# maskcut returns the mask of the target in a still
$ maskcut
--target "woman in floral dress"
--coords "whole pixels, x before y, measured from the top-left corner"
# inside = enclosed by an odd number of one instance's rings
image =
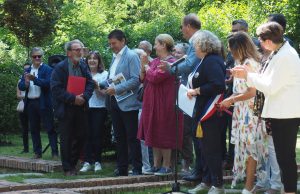
[[[262,165],[267,156],[266,131],[262,122],[254,115],[253,110],[254,97],[256,93],[256,88],[248,87],[245,79],[234,78],[233,89],[233,94],[222,102],[221,106],[228,108],[234,104],[234,108],[232,120],[232,134],[231,143],[236,145],[235,146],[234,167],[233,168],[234,177],[232,183],[232,187],[235,187],[237,180],[242,180],[246,177],[245,189],[241,193],[246,194],[250,193],[253,188],[255,177],[255,172],[262,180],[265,175]],[[235,60],[235,65],[246,65],[254,71],[257,72],[260,68],[260,63],[258,62],[260,57],[256,47],[248,34],[240,31],[229,36],[228,39],[229,48]]]

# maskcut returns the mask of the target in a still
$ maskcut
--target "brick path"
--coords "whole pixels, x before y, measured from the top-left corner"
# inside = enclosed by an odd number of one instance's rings
[[[145,190],[146,188],[161,187],[171,185],[173,182],[173,175],[162,177],[157,176],[151,175],[153,176],[140,176],[118,177],[99,178],[87,179],[67,180],[63,182],[53,183],[29,184],[15,183],[4,181],[0,181],[0,192],[9,192],[18,193],[24,192],[29,193],[36,192],[44,190],[45,188],[50,189],[58,189],[59,192],[63,190],[60,189],[65,189],[62,191],[72,191],[82,193],[92,193],[94,192],[99,193],[101,190],[101,193],[113,193],[125,191],[132,191]],[[190,182],[180,181],[182,185],[189,186],[194,186],[194,184]]]
[[[92,193],[101,193],[105,194],[120,193],[127,191],[142,191],[151,188],[171,187],[171,185],[174,181],[172,175],[164,177],[154,176],[140,176],[118,177],[97,178],[69,180],[59,181],[31,183],[17,183],[0,180],[0,193],[5,192],[10,194],[15,193],[55,193],[59,194]],[[0,156],[0,167],[19,169],[34,171],[42,171],[46,172],[61,171],[61,163],[57,161],[42,160],[38,160],[9,156]],[[232,177],[230,171],[225,171],[224,178],[225,183],[231,183]],[[195,183],[187,182],[179,179],[180,184],[186,186],[191,187],[195,186]],[[227,192],[235,193],[240,193],[240,190],[227,190]],[[298,175],[300,167],[298,164]]]
[[[25,158],[13,156],[0,156],[0,167],[7,168],[18,169],[32,171],[45,172],[49,172],[60,171],[62,170],[62,166],[60,161],[52,161],[48,160],[36,159]]]

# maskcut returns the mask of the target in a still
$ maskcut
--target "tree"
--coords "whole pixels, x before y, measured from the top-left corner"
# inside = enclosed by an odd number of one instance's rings
[[[38,0],[21,0],[23,1],[15,0],[6,0],[2,5],[3,22],[5,27],[12,31],[17,37],[21,45],[25,46],[27,48],[28,58],[29,56],[29,48],[34,45],[43,45],[45,39],[49,38],[54,31],[54,27],[59,17],[58,6],[59,1],[50,0],[46,0],[42,1]]]

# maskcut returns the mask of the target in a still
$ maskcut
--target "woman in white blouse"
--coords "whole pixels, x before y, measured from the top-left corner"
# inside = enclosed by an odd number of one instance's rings
[[[298,128],[300,123],[300,105],[299,101],[300,97],[300,60],[298,55],[294,48],[290,46],[288,42],[284,40],[282,27],[277,22],[269,22],[258,27],[257,32],[261,45],[272,52],[269,57],[269,60],[260,74],[251,72],[251,70],[244,66],[235,67],[232,71],[234,77],[243,78],[247,80],[248,87],[251,86],[264,93],[265,99],[262,113],[262,117],[266,119],[268,126],[272,132],[276,155],[281,172],[281,176],[284,187],[285,193],[296,193],[297,189],[297,170],[295,149],[296,145]]]
[[[101,162],[102,143],[103,137],[103,132],[105,128],[104,124],[107,116],[107,111],[105,105],[105,92],[100,89],[99,84],[107,79],[108,72],[104,70],[104,66],[103,61],[99,52],[95,51],[91,51],[86,58],[86,62],[89,66],[93,79],[95,83],[95,88],[92,96],[89,101],[88,129],[88,133],[84,153],[84,161],[83,167],[79,170],[82,172],[86,172],[92,168],[91,163],[94,162],[94,171],[96,172],[102,169],[100,162]]]

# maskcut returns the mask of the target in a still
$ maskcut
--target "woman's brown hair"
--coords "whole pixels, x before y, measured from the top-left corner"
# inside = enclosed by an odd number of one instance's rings
[[[283,42],[283,32],[284,34],[283,28],[281,25],[276,22],[267,22],[269,23],[262,24],[262,25],[258,27],[256,32],[260,39],[264,41],[268,39],[269,40],[276,44],[279,44]]]
[[[104,70],[105,69],[103,60],[100,53],[97,51],[90,51],[87,56],[86,59],[86,63],[88,66],[88,59],[91,58],[92,55],[95,55],[98,60],[98,65],[97,69],[98,67],[97,71],[100,73],[102,73]]]
[[[260,61],[260,55],[257,48],[251,38],[246,32],[240,31],[238,32],[236,32],[229,35],[227,39],[228,39],[228,45],[234,59],[240,61],[238,62],[242,63],[248,58],[252,58],[257,61]]]

